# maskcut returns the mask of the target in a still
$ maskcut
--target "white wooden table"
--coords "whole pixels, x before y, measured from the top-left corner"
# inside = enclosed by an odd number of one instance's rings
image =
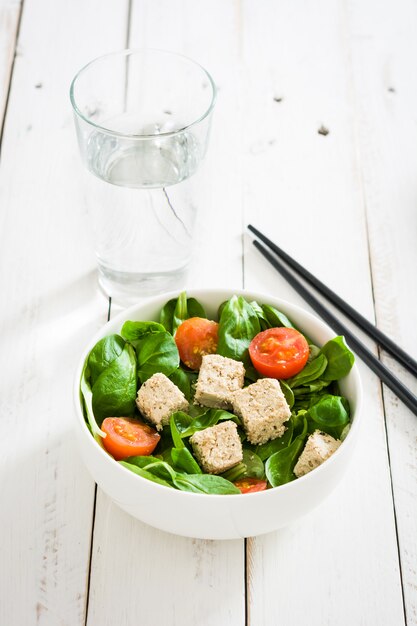
[[[352,467],[338,490],[317,510],[287,529],[258,538],[221,542],[190,540],[156,531],[123,513],[95,486],[81,462],[73,436],[72,384],[75,366],[85,342],[107,319],[109,303],[96,287],[95,261],[88,242],[80,181],[81,170],[68,95],[69,81],[80,66],[99,54],[125,47],[149,46],[179,51],[203,63],[220,87],[206,169],[211,181],[199,218],[196,254],[187,285],[245,287],[301,302],[252,247],[244,225],[253,222],[417,358],[417,4],[408,0],[153,0],[0,0],[0,116],[3,121],[0,168],[0,405],[1,409],[0,626],[152,626],[156,624],[187,626],[409,626],[417,624],[417,419],[360,363],[365,395],[362,437]],[[417,393],[417,382],[383,354],[381,359]]]

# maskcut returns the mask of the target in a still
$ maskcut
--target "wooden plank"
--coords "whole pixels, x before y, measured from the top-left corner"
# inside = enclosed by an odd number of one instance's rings
[[[97,501],[91,576],[91,589],[88,616],[88,625],[131,625],[132,616],[137,616],[142,626],[152,626],[155,620],[172,625],[197,624],[201,626],[243,626],[245,621],[244,576],[244,541],[220,542],[181,538],[161,532],[135,520],[114,506],[100,490]],[[188,2],[166,1],[160,2],[133,2],[130,46],[135,47],[147,46],[181,52],[209,67],[221,88],[207,161],[198,180],[201,186],[196,202],[201,205],[196,232],[196,254],[190,269],[187,286],[192,287],[242,285],[241,207],[239,170],[233,160],[238,152],[240,127],[234,115],[237,103],[235,63],[237,56],[237,31],[236,16],[232,3],[187,0]],[[212,226],[224,222],[226,227],[220,229]]]
[[[244,167],[246,220],[257,225],[372,320],[373,312],[363,195],[356,152],[348,28],[343,2],[303,4],[265,2],[261,13],[256,3],[249,0],[243,4],[243,57],[248,98],[244,116],[247,123]],[[294,626],[307,620],[311,626],[360,624],[399,625],[404,623],[401,586],[380,386],[372,374],[360,364],[365,396],[364,401],[362,435],[353,464],[338,490],[319,508],[290,528],[248,541],[249,624]],[[245,284],[251,288],[262,286],[265,290],[295,301],[300,300],[248,243],[245,258]],[[322,125],[330,131],[326,136],[317,132]]]
[[[94,485],[83,466],[72,435],[73,408],[72,389],[75,368],[85,342],[106,319],[107,302],[98,291],[95,272],[95,260],[88,247],[81,184],[81,169],[68,94],[70,80],[80,66],[96,55],[125,44],[126,5],[118,2],[57,3],[52,0],[26,0],[22,20],[2,148],[0,175],[0,278],[3,305],[0,312],[1,351],[0,356],[1,386],[0,397],[3,431],[0,456],[2,465],[0,623],[15,626],[24,624],[80,626],[84,624],[94,496]]]
[[[21,7],[21,0],[2,0],[0,3],[0,129],[2,126],[3,118],[5,111],[9,90],[10,81],[16,45],[16,39]]]
[[[151,626],[156,620],[175,626],[186,624],[200,624],[206,626],[245,624],[242,609],[244,602],[244,541],[210,541],[184,538],[158,531],[136,520],[122,511],[100,490],[98,492],[92,563],[88,624],[129,626],[136,618],[142,626]]]
[[[362,6],[349,2],[350,29],[358,121],[358,145],[362,174],[370,240],[372,273],[378,325],[417,358],[417,328],[415,322],[415,311],[417,307],[417,281],[409,279],[417,265],[415,184],[417,167],[415,110],[417,105],[417,81],[413,66],[417,51],[415,32],[417,9],[413,2],[404,0],[396,4],[395,12],[389,2],[370,2]],[[417,518],[415,514],[417,497],[416,463],[417,453],[417,420],[387,389],[384,393],[395,507],[396,511],[407,621],[409,625],[417,626],[417,597],[416,574],[417,552]],[[417,381],[384,355],[383,361],[417,394]]]

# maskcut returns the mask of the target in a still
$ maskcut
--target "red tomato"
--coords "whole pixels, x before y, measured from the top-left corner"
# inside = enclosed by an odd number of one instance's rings
[[[256,370],[263,375],[271,378],[286,379],[292,377],[302,370],[306,363],[309,355],[309,347],[306,339],[300,332],[292,328],[280,327],[265,330],[256,335],[250,344],[249,349],[250,358]]]
[[[266,490],[267,486],[267,481],[265,480],[254,478],[243,478],[234,482],[234,485],[243,493],[251,493]]]
[[[200,368],[203,356],[207,354],[212,354],[216,352],[218,343],[218,323],[207,319],[196,317],[188,319],[181,323],[176,332],[175,339],[178,349],[181,361],[189,368],[195,370]]]
[[[107,435],[102,441],[105,448],[116,460],[121,460],[131,456],[146,456],[151,454],[160,440],[160,435],[152,428],[146,424],[136,419],[120,417],[109,417],[103,420],[101,428]]]

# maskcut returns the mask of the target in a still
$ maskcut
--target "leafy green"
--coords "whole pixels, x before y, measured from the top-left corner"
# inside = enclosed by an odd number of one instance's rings
[[[179,367],[173,373],[169,375],[170,380],[183,392],[187,400],[191,402],[194,395],[194,391],[192,385],[196,382],[198,375],[196,372],[191,372],[186,371]]]
[[[318,356],[319,356],[320,352],[321,351],[319,347],[315,345],[310,343],[309,346],[309,355],[307,363],[309,363],[313,360]]]
[[[185,491],[189,491],[197,493],[214,494],[226,495],[227,494],[240,494],[240,490],[231,482],[219,476],[208,474],[183,474],[177,473],[174,483],[177,488]]]
[[[347,346],[343,336],[337,336],[326,343],[321,350],[321,354],[325,356],[327,360],[327,366],[322,376],[323,379],[329,381],[338,380],[349,374],[354,362],[354,356]]]
[[[294,403],[294,392],[284,379],[279,381],[279,382],[287,403],[289,405],[290,409],[293,407]]]
[[[121,334],[124,339],[132,343],[135,347],[139,345],[138,342],[146,337],[147,335],[166,331],[163,325],[157,322],[151,321],[127,321],[122,325]]]
[[[269,325],[269,327],[286,327],[295,328],[294,326],[285,314],[278,310],[274,307],[269,305],[263,304],[262,307],[263,314]]]
[[[203,472],[192,454],[189,449],[184,446],[180,448],[172,448],[171,452],[171,456],[173,463],[175,469],[189,474],[200,474]]]
[[[223,301],[219,306],[217,312],[217,319],[220,319],[224,308],[226,305],[228,301]]]
[[[173,318],[174,312],[176,305],[177,299],[170,299],[164,306],[161,310],[160,315],[160,322],[164,327],[166,331],[172,334],[173,328]]]
[[[292,390],[293,394],[296,399],[300,398],[302,396],[311,396],[316,395],[324,389],[330,385],[331,381],[322,380],[321,378],[310,383],[296,388]]]
[[[255,448],[255,452],[262,461],[264,461],[277,452],[285,448],[290,444],[293,434],[293,422],[290,420],[287,428],[282,436],[273,440],[269,441],[264,444],[260,444]]]
[[[119,464],[142,477],[147,479],[151,481],[162,485],[168,487],[173,487],[173,484],[159,477],[152,472],[144,469],[135,464],[124,461],[119,461]]]
[[[204,309],[198,301],[182,292],[178,297],[167,302],[160,312],[160,323],[153,321],[126,321],[122,326],[121,335],[113,334],[98,341],[85,363],[80,383],[80,395],[89,429],[100,445],[105,434],[100,428],[103,418],[111,416],[134,415],[138,379],[141,384],[157,372],[165,374],[183,392],[190,404],[188,412],[178,411],[171,416],[169,426],[164,428],[154,456],[129,458],[119,463],[143,477],[165,486],[195,493],[240,494],[233,482],[241,478],[265,478],[274,487],[294,480],[293,470],[309,433],[317,429],[340,439],[347,434],[350,424],[350,410],[348,401],[340,393],[337,381],[348,374],[355,359],[341,335],[329,341],[321,348],[311,344],[307,364],[297,375],[280,383],[292,413],[283,436],[258,446],[249,443],[243,430],[239,428],[239,435],[244,444],[242,461],[220,476],[203,473],[192,452],[188,439],[195,433],[228,419],[241,426],[239,418],[227,411],[197,406],[192,404],[197,373],[186,370],[180,364],[178,350],[173,336],[181,322],[192,317],[207,317]],[[282,326],[296,328],[285,315],[274,307],[253,301],[249,303],[243,297],[235,295],[219,307],[219,335],[218,354],[244,362],[246,371],[245,384],[257,380],[259,375],[251,364],[248,352],[249,343],[261,330]]]
[[[257,301],[251,301],[250,304],[256,313],[260,322],[261,330],[265,330],[274,327],[288,327],[295,328],[291,322],[286,315],[274,307],[269,305],[264,304],[260,305]]]
[[[217,352],[223,356],[242,361],[246,364],[250,364],[248,349],[249,345],[252,340],[260,331],[260,325],[259,320],[253,308],[243,297],[234,295],[223,307],[219,323],[219,339]]]
[[[260,330],[262,331],[267,329],[271,327],[269,323],[267,318],[264,313],[262,307],[259,303],[255,301],[250,301],[250,305],[256,314],[258,318],[260,325]]]
[[[265,470],[267,478],[272,487],[275,487],[292,481],[295,477],[293,471],[295,465],[304,445],[307,433],[307,420],[304,416],[303,421],[303,430],[294,440],[289,446],[273,454],[267,459],[265,466]]]
[[[192,436],[195,432],[200,431],[215,425],[220,421],[230,419],[236,423],[240,423],[239,419],[233,414],[221,409],[212,409],[207,410],[203,413],[193,418],[187,413],[180,411],[176,412],[171,415],[170,422],[172,436],[176,446],[179,447],[175,442],[175,438],[178,437],[183,438]]]
[[[114,334],[105,337],[98,341],[88,356],[88,361],[89,377],[91,385],[93,386],[99,376],[112,362],[120,356],[125,345],[124,339],[120,335]]]
[[[325,394],[314,404],[309,408],[307,413],[313,424],[315,430],[317,428],[323,431],[339,438],[343,430],[350,421],[350,414],[349,403],[345,397]]]
[[[160,322],[168,332],[170,332],[174,336],[179,325],[184,321],[192,317],[198,317],[207,318],[206,313],[203,306],[194,298],[186,298],[186,292],[182,292],[178,298],[169,300],[162,309],[160,315]]]
[[[324,354],[321,354],[308,363],[306,365],[298,374],[291,378],[286,381],[289,386],[293,389],[302,385],[305,385],[310,382],[317,379],[322,375],[325,370],[327,366],[327,360]]]
[[[105,417],[126,416],[130,416],[134,414],[137,388],[136,365],[136,355],[134,349],[130,344],[126,343],[120,355],[104,368],[98,377],[92,387],[92,407],[96,421],[100,426]]]
[[[187,311],[188,317],[184,319],[187,319],[193,317],[207,318],[206,312],[203,306],[197,299],[191,297],[187,299]]]
[[[85,414],[92,433],[95,439],[101,444],[101,438],[105,438],[106,434],[99,427],[95,419],[92,404],[92,392],[90,382],[89,383],[90,373],[88,367],[88,360],[86,359],[82,373],[80,385],[80,390],[85,410]]]
[[[291,444],[297,436],[303,433],[305,425],[305,421],[304,421],[307,416],[307,410],[300,410],[297,412],[292,414],[290,420],[291,425],[292,424],[292,435]]]
[[[251,450],[243,447],[243,457],[242,461],[222,474],[223,477],[233,482],[242,478],[251,477],[263,479],[265,475],[265,471],[263,462],[257,454]]]
[[[169,376],[178,368],[180,359],[177,347],[174,339],[170,333],[166,332],[159,332],[147,335],[141,344],[138,354],[138,375],[142,383],[144,382],[154,374],[159,372]]]
[[[186,428],[185,424],[191,424],[193,418],[184,412],[179,411],[172,414],[170,420],[170,427],[172,439],[175,448],[180,449],[186,446],[182,440],[181,429]]]
[[[190,491],[196,493],[234,494],[240,492],[232,483],[219,476],[198,473],[194,474],[187,474],[175,471],[169,464],[155,457],[130,457],[126,462],[120,461],[121,464],[138,474],[166,486],[172,486],[184,491]]]

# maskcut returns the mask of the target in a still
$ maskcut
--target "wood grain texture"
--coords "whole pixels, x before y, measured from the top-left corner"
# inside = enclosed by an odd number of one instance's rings
[[[4,625],[80,626],[84,624],[93,508],[94,484],[81,463],[72,434],[73,407],[72,390],[75,367],[87,339],[105,321],[107,304],[96,288],[95,262],[83,233],[84,219],[80,178],[80,165],[68,96],[70,80],[80,66],[93,56],[108,50],[110,25],[114,47],[125,42],[126,11],[119,2],[89,2],[58,3],[48,0],[26,0],[24,9],[3,138],[0,178],[0,280],[3,306],[0,311],[0,330],[2,338],[0,408],[2,417],[1,460],[2,466],[0,621]]]
[[[249,128],[245,150],[245,222],[252,222],[371,319],[373,315],[372,291],[367,248],[366,217],[355,143],[353,93],[351,74],[348,24],[342,3],[295,6],[290,3],[265,3],[261,14],[254,3],[249,1],[244,4],[243,54],[252,82],[245,115]],[[292,527],[267,536],[251,539],[248,546],[249,624],[294,626],[305,622],[306,616],[310,625],[378,624],[387,626],[404,623],[401,586],[380,386],[372,374],[360,363],[365,393],[363,412],[362,437],[353,463],[339,489],[318,509]],[[253,289],[262,283],[264,290],[295,301],[300,300],[248,242],[245,258],[245,285]],[[330,131],[326,136],[318,132],[322,125]],[[262,31],[263,46],[256,47]]]
[[[244,574],[244,541],[211,541],[183,538],[156,530],[136,520],[119,509],[99,489],[97,501],[96,518],[92,559],[91,586],[87,625],[128,626],[136,622],[143,626],[150,626],[158,622],[176,626],[197,624],[206,626],[229,625],[244,625],[243,611],[245,591]]]
[[[417,154],[415,148],[417,140],[416,112],[417,108],[417,78],[413,67],[417,52],[416,28],[417,8],[413,2],[403,1],[393,7],[390,2],[369,2],[364,7],[355,2],[350,3],[349,20],[357,106],[357,136],[369,230],[372,272],[378,325],[414,356],[417,357],[417,327],[415,323],[415,312],[417,305],[417,285],[414,278],[410,279],[410,269],[417,267],[416,235],[417,231]],[[415,416],[406,409],[389,390],[384,390],[384,401],[387,418],[387,427],[407,620],[409,626],[417,625],[417,462],[417,422]],[[383,361],[417,394],[417,381],[384,354]],[[377,9],[378,20],[373,19]]]
[[[3,117],[5,112],[8,95],[12,69],[16,46],[16,39],[21,7],[21,0],[2,0],[0,3],[0,128],[2,127]]]
[[[258,226],[365,315],[376,321],[416,357],[417,329],[412,316],[417,304],[417,290],[412,271],[416,267],[417,75],[415,71],[417,9],[411,0],[388,2],[345,0],[309,2],[237,0],[122,0],[57,3],[50,0],[25,0],[3,139],[0,172],[0,279],[3,305],[0,310],[0,413],[2,417],[1,464],[0,624],[52,626],[152,626],[156,623],[186,626],[368,626],[417,626],[416,465],[417,426],[414,418],[359,364],[365,391],[362,436],[352,465],[339,489],[317,510],[287,529],[249,540],[245,564],[244,541],[216,542],[179,538],[148,527],[119,510],[99,489],[94,511],[94,484],[82,466],[72,435],[72,375],[85,342],[107,318],[108,301],[98,292],[94,259],[86,232],[81,170],[68,98],[69,83],[76,70],[94,56],[126,46],[131,3],[130,46],[170,49],[194,58],[210,70],[219,89],[208,156],[200,172],[195,253],[188,277],[187,287],[245,287],[303,303],[258,254],[244,228],[249,221]],[[0,0],[0,115],[7,97],[20,7],[18,0]],[[417,392],[416,382],[384,359]]]

